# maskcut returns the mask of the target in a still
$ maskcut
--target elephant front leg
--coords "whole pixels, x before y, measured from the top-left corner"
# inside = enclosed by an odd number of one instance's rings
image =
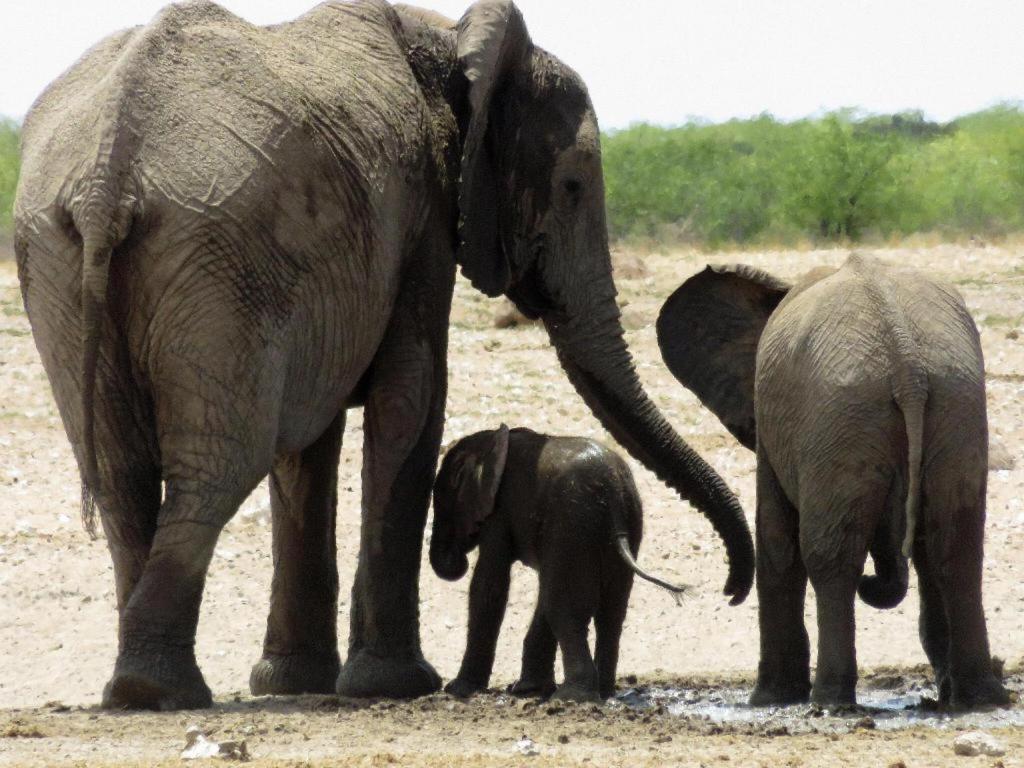
[[[422,655],[419,637],[418,586],[424,526],[442,433],[446,378],[443,339],[424,339],[412,312],[406,312],[388,333],[373,363],[364,415],[363,510],[359,561],[352,593],[349,653],[337,681],[336,692],[344,696],[409,698],[438,691],[442,680]]]
[[[492,670],[497,642],[507,603],[510,583],[511,559],[504,554],[482,549],[473,576],[470,588],[468,634],[466,648],[458,676],[445,687],[446,692],[456,696],[465,697],[487,688]]]
[[[250,690],[254,695],[273,694],[332,693],[340,670],[336,631],[338,586],[335,527],[337,500],[337,469],[346,415],[342,410],[319,440],[298,455],[278,457],[272,470],[270,487],[273,519],[273,546],[274,574],[271,589],[271,603],[262,659],[253,667],[250,677]]]

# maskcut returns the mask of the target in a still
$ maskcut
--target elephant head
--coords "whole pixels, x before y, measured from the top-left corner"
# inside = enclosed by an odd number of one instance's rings
[[[664,303],[657,320],[657,337],[664,361],[675,377],[707,406],[745,447],[755,451],[756,439],[754,392],[757,349],[764,328],[770,317],[790,290],[790,285],[758,269],[744,265],[729,266],[709,266],[683,283]]]
[[[529,317],[542,319],[568,377],[602,424],[629,452],[706,515],[725,542],[731,567],[725,590],[734,604],[743,601],[753,581],[753,545],[743,511],[723,480],[673,430],[643,390],[623,336],[607,238],[599,127],[586,87],[580,77],[558,59],[532,44],[521,14],[512,2],[505,1],[475,3],[454,27],[457,64],[465,78],[462,151],[458,198],[460,243],[456,256],[465,276],[487,296],[507,295]]]
[[[434,486],[434,518],[430,547],[430,561],[433,569],[442,578],[453,581],[462,578],[468,567],[467,555],[476,545],[481,525],[494,511],[496,498],[506,463],[509,445],[509,428],[503,423],[498,430],[480,432],[460,440],[445,456]]]

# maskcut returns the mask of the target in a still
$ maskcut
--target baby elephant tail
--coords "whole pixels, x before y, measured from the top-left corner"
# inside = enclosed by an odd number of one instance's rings
[[[619,553],[626,563],[636,575],[668,591],[673,597],[677,605],[681,605],[683,596],[693,588],[689,585],[674,585],[649,574],[640,568],[633,555],[630,548],[628,536],[624,533],[616,535]]]

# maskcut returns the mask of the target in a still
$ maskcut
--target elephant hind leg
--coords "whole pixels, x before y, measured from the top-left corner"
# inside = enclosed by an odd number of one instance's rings
[[[811,697],[818,704],[854,704],[856,700],[857,667],[855,641],[855,603],[868,552],[868,544],[888,489],[859,487],[857,497],[829,496],[822,490],[807,496],[806,504],[810,508],[816,498],[821,500],[811,513],[802,507],[801,548],[806,569],[815,592],[818,635],[816,672]]]
[[[962,454],[950,451],[947,458],[940,455],[929,462],[924,478],[923,529],[915,540],[914,563],[920,579],[921,607],[920,625],[923,645],[935,670],[942,700],[956,708],[1008,704],[1008,695],[993,671],[982,600],[983,546],[984,531],[985,469],[980,469],[977,477],[964,477]],[[961,451],[968,448],[961,442]]]
[[[257,476],[250,485],[230,493],[212,493],[207,483],[168,481],[166,497],[159,512],[157,529],[140,578],[121,614],[119,630],[119,651],[113,675],[104,692],[103,707],[162,710],[189,709],[209,706],[213,699],[195,660],[195,638],[206,575],[221,528],[256,483]]]
[[[346,416],[342,410],[318,441],[299,454],[278,457],[271,472],[271,494],[274,573],[271,588],[271,602],[262,658],[253,668],[250,677],[250,689],[253,695],[314,693],[333,693],[340,666],[337,644],[337,614],[338,580],[336,549],[337,470]]]
[[[951,694],[949,671],[949,654],[950,646],[949,623],[938,578],[929,559],[923,536],[918,535],[914,545],[913,561],[918,577],[918,587],[920,599],[919,626],[919,636],[929,662],[933,668],[940,704],[949,704]]]
[[[810,658],[809,642],[804,620],[804,610],[807,576],[800,554],[797,510],[790,504],[762,450],[759,447],[757,469],[756,554],[756,581],[759,609],[760,658],[756,685],[749,702],[755,706],[780,705],[807,701],[811,686],[809,666]]]
[[[588,644],[588,626],[599,610],[601,562],[599,554],[577,547],[573,557],[566,557],[562,553],[572,551],[571,531],[551,531],[546,540],[540,568],[540,599],[545,615],[561,651],[565,680],[556,690],[554,697],[582,701],[599,700],[599,687],[598,672]]]
[[[121,466],[111,466],[109,473],[101,473],[101,480],[105,487],[100,512],[101,522],[113,563],[118,607],[119,613],[126,606],[143,572],[156,530],[162,490],[159,468],[144,458]],[[112,479],[108,482],[105,478],[106,474]]]
[[[595,658],[598,672],[600,697],[605,699],[615,695],[617,667],[621,635],[633,582],[633,573],[628,571],[605,586],[602,592],[600,607],[595,617]]]
[[[521,670],[520,678],[510,687],[509,692],[515,695],[526,696],[532,695],[547,696],[553,693],[556,687],[554,680],[554,670],[557,647],[557,641],[548,622],[539,602],[523,643]]]

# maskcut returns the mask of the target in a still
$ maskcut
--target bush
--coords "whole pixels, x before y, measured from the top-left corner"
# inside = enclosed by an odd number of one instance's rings
[[[19,139],[20,133],[18,125],[12,120],[0,118],[0,239],[6,239],[10,237],[12,226],[12,211],[20,164],[19,151]]]
[[[849,110],[785,124],[767,116],[715,125],[692,123],[669,129],[642,124],[606,134],[603,142],[610,232],[615,238],[666,238],[710,245],[790,242],[794,240],[855,241],[869,235],[890,236],[937,230],[947,236],[999,235],[1024,229],[1024,114],[1018,106],[1003,105],[942,125],[927,121],[918,111],[886,116],[863,116]]]

